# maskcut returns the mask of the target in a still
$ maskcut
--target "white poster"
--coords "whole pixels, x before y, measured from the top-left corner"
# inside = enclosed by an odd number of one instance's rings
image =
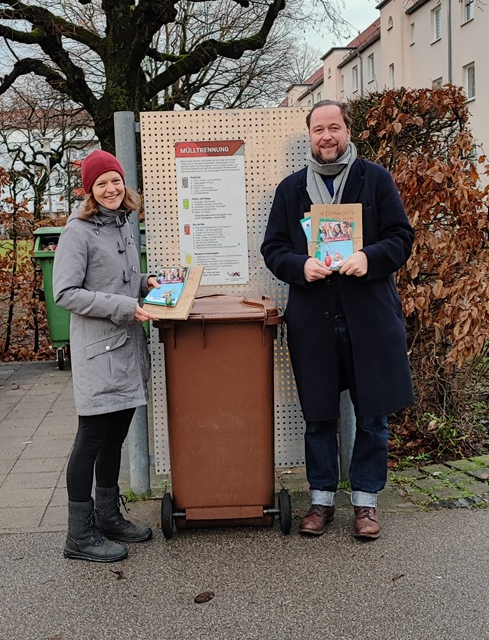
[[[175,144],[175,155],[176,159],[179,227],[181,261],[183,265],[200,265],[204,267],[201,285],[245,284],[249,281],[244,151],[244,141],[179,142]]]

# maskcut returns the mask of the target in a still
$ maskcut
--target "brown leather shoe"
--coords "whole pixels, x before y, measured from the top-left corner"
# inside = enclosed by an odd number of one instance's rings
[[[334,518],[335,506],[328,507],[320,505],[312,505],[301,522],[299,530],[299,534],[310,535],[322,535],[325,531],[328,524],[333,521]]]
[[[361,539],[377,539],[380,535],[380,524],[376,508],[371,507],[359,506],[360,507],[355,506],[354,509],[355,514],[354,525],[354,537]]]

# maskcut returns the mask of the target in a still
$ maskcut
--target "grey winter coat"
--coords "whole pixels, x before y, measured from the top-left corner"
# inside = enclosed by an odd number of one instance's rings
[[[147,274],[140,274],[139,257],[125,212],[101,209],[99,215],[84,220],[73,214],[61,234],[55,255],[53,277],[54,298],[56,303],[71,312],[70,351],[76,408],[78,415],[97,415],[137,407],[147,403],[147,385],[150,363],[146,338],[143,325],[135,320],[136,304],[148,293]]]

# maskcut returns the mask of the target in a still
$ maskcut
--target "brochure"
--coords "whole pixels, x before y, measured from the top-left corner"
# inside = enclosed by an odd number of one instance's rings
[[[204,270],[203,266],[194,265],[187,267],[163,267],[157,270],[157,276],[160,280],[161,287],[152,289],[143,301],[143,308],[162,320],[186,320],[192,307]]]
[[[157,272],[157,280],[161,288],[153,288],[148,294],[142,302],[146,303],[169,307],[175,307],[181,296],[187,280],[189,271],[188,267],[161,267]]]
[[[308,252],[310,256],[322,260],[332,269],[339,269],[342,262],[355,252],[361,249],[363,245],[362,220],[362,204],[353,204],[319,205],[312,205],[310,215],[303,218],[301,222],[308,244]]]
[[[316,248],[315,257],[325,262],[326,266],[334,270],[339,269],[341,262],[354,253],[353,240],[355,223],[345,221],[333,220],[321,218],[319,221],[318,236],[316,239]]]

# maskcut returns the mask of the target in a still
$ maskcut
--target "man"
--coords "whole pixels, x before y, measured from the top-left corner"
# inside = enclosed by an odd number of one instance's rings
[[[411,251],[414,235],[392,178],[383,166],[356,157],[356,148],[350,140],[351,117],[347,103],[324,100],[315,105],[306,118],[310,139],[306,168],[282,180],[277,188],[261,250],[267,266],[276,277],[289,284],[289,297],[284,319],[287,324],[288,346],[306,426],[305,437],[306,470],[311,494],[311,507],[300,524],[300,534],[321,535],[334,517],[338,472],[337,428],[340,391],[349,388],[356,415],[356,433],[350,470],[355,538],[376,539],[381,534],[376,501],[387,480],[387,414],[411,404],[413,399],[403,315],[393,275],[407,260]],[[335,272],[320,260],[309,256],[305,234],[300,221],[307,216],[312,204],[362,203],[363,247],[342,262]]]

